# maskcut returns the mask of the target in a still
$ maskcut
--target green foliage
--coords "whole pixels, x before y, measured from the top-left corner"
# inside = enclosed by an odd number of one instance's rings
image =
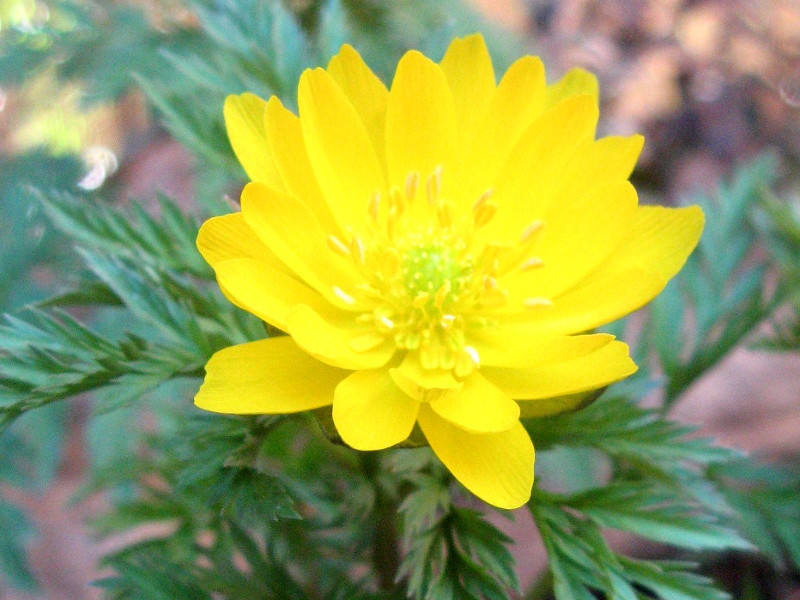
[[[400,451],[393,459],[395,469],[403,472],[410,488],[399,507],[401,517],[402,542],[406,552],[398,571],[398,577],[407,581],[407,594],[417,599],[494,599],[501,600],[507,598],[510,590],[519,590],[519,583],[513,566],[514,561],[508,547],[510,539],[485,519],[481,513],[455,505],[447,484],[447,476],[434,461],[428,449]],[[426,466],[426,471],[420,471],[420,458]]]
[[[163,195],[159,197],[158,208],[160,219],[156,220],[137,202],[131,202],[126,210],[112,207],[101,200],[93,203],[86,198],[57,192],[38,195],[38,199],[53,224],[74,242],[86,246],[104,249],[110,253],[132,259],[145,260],[156,267],[165,267],[177,272],[213,280],[213,274],[194,246],[199,227],[195,221],[187,217],[177,205]]]
[[[654,597],[666,600],[724,600],[728,596],[713,587],[711,580],[686,571],[694,565],[683,563],[667,563],[655,561],[640,561],[621,556],[609,548],[595,523],[565,510],[549,499],[539,496],[531,505],[531,511],[549,557],[555,595],[560,600],[594,600],[596,592],[603,592],[610,598],[625,600],[641,600]]]
[[[796,572],[800,567],[800,474],[796,469],[760,464],[750,461],[741,460],[713,467],[709,475],[712,479],[719,482],[724,491],[727,502],[735,509],[733,520],[745,536],[749,539],[777,565],[784,566],[792,565]]]
[[[211,354],[219,348],[263,336],[264,330],[257,320],[232,307],[221,295],[198,287],[191,277],[180,272],[207,275],[192,251],[197,225],[164,197],[161,202],[162,221],[158,222],[135,205],[131,212],[82,203],[72,196],[53,196],[43,202],[55,225],[85,246],[80,252],[89,271],[76,284],[74,291],[56,296],[40,308],[32,308],[22,315],[6,317],[6,323],[0,326],[0,425],[6,426],[24,411],[88,391],[98,391],[101,409],[106,410],[133,400],[175,378],[199,375]],[[76,303],[116,307],[126,312],[127,329],[114,338],[102,334],[81,323],[59,307]],[[171,257],[159,262],[159,256]]]

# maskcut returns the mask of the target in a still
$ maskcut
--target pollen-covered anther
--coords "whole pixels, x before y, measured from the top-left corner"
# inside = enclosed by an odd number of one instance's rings
[[[530,297],[523,300],[523,307],[530,309],[543,308],[552,306],[552,302],[549,298],[539,297]]]
[[[382,315],[377,318],[378,324],[388,332],[394,330],[395,326],[395,323],[385,315]]]
[[[450,280],[448,278],[436,292],[434,298],[434,303],[437,308],[441,308],[446,300],[451,291],[452,287]]]
[[[409,173],[406,179],[405,184],[405,195],[409,203],[413,202],[414,198],[415,198],[419,182],[419,172],[414,171]]]
[[[540,220],[535,220],[524,229],[520,239],[520,243],[524,244],[534,240],[538,235],[544,227],[544,223]]]
[[[438,203],[441,186],[442,167],[438,166],[428,178],[426,187],[427,197],[430,206],[434,206]]]
[[[408,203],[407,198],[399,189],[393,188],[390,192],[389,196],[390,206],[390,213],[394,214],[395,218],[399,218],[404,213]]]
[[[356,304],[356,299],[341,288],[337,286],[333,286],[333,291],[337,298],[338,298],[348,305],[352,305]]]
[[[326,240],[328,247],[338,254],[343,256],[349,258],[351,257],[350,250],[339,238],[333,235],[329,235]]]
[[[419,309],[423,308],[428,302],[430,298],[430,294],[427,292],[421,292],[412,300],[412,304],[414,308]]]
[[[524,272],[540,268],[544,266],[544,261],[540,258],[536,257],[532,257],[523,262],[520,267],[520,271]]]
[[[355,262],[360,266],[364,266],[366,262],[363,242],[361,240],[359,236],[353,236],[351,240],[350,248],[349,252]]]
[[[381,198],[380,192],[376,191],[369,201],[368,208],[368,213],[373,220],[373,221],[377,222],[379,215],[380,202]]]
[[[454,223],[454,214],[456,209],[454,203],[448,200],[442,200],[437,207],[437,216],[440,226],[444,229],[449,229],[453,227]]]
[[[490,200],[490,198],[494,191],[489,188],[473,206],[472,212],[473,224],[476,229],[480,228],[488,224],[495,215],[499,207],[497,203]]]

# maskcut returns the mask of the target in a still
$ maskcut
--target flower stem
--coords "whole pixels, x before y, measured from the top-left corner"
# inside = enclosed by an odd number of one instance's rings
[[[374,568],[377,576],[380,589],[387,592],[397,592],[396,576],[400,562],[399,541],[397,526],[397,505],[393,498],[386,494],[379,481],[380,473],[380,455],[376,452],[365,452],[361,454],[363,471],[372,484],[376,495],[374,513],[374,530],[372,543]],[[398,598],[402,596],[398,591]]]

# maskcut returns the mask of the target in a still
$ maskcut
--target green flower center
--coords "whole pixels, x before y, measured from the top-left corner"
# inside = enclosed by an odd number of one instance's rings
[[[524,272],[542,266],[542,261],[531,254],[543,223],[536,221],[525,227],[518,244],[475,243],[475,233],[491,221],[499,207],[491,199],[492,191],[488,190],[474,204],[470,212],[460,215],[454,202],[441,196],[441,169],[436,169],[422,186],[418,173],[410,173],[402,190],[393,187],[385,197],[376,192],[367,207],[369,229],[362,237],[354,235],[347,241],[330,236],[328,242],[331,249],[352,259],[364,277],[364,282],[356,286],[356,293],[372,302],[375,307],[357,317],[357,322],[373,325],[375,329],[374,344],[390,338],[399,350],[417,352],[423,368],[452,370],[456,377],[465,377],[480,363],[478,353],[469,345],[467,332],[470,328],[486,326],[497,312],[507,305],[508,295],[497,280],[514,269]],[[527,298],[520,307],[536,309],[550,304],[547,298]],[[349,291],[341,290],[343,298],[351,298]]]
[[[440,308],[446,309],[457,303],[464,289],[468,285],[472,275],[472,262],[466,257],[460,257],[446,242],[438,241],[418,242],[414,243],[405,251],[400,272],[409,299],[413,300],[426,294],[430,297],[425,306],[429,308],[434,305],[437,292],[445,296]]]

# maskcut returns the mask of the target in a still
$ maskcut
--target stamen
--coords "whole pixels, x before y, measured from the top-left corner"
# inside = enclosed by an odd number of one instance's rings
[[[429,204],[432,206],[436,205],[438,201],[441,185],[442,166],[437,166],[433,173],[428,177],[426,190]]]
[[[430,298],[430,294],[427,292],[421,292],[411,301],[414,308],[420,309],[424,307],[428,302]]]
[[[472,360],[475,366],[480,366],[480,359],[478,351],[474,347],[470,346],[465,346],[463,350]]]
[[[379,214],[380,198],[380,192],[376,192],[372,197],[369,202],[368,209],[369,214],[373,220],[377,222]]]
[[[434,303],[437,308],[441,308],[445,301],[451,290],[451,283],[448,278],[443,284],[437,291],[434,298]]]
[[[498,289],[498,283],[495,277],[489,276],[484,276],[483,281],[485,291],[492,291]]]
[[[452,326],[455,321],[456,317],[450,314],[446,314],[441,317],[440,324],[443,329],[448,329]]]
[[[329,235],[326,240],[328,247],[337,253],[345,257],[349,258],[351,257],[350,250],[340,239],[333,235]]]
[[[354,236],[351,240],[350,249],[350,253],[353,258],[359,266],[365,266],[365,256],[363,244],[361,240],[358,236]]]
[[[548,307],[552,306],[552,301],[550,299],[542,297],[528,297],[523,302],[523,306],[526,308],[532,309]]]
[[[499,207],[497,203],[489,200],[494,191],[490,189],[485,192],[473,206],[472,214],[474,226],[478,228],[482,227],[488,223],[495,215]]]
[[[448,229],[452,227],[454,219],[453,218],[454,207],[452,202],[448,201],[442,201],[437,208],[437,216],[440,224],[444,229]]]
[[[536,257],[531,257],[524,262],[520,267],[520,271],[524,272],[543,267],[545,262],[540,258]]]
[[[529,224],[523,232],[520,239],[520,243],[524,243],[528,242],[534,238],[541,230],[545,224],[540,220],[536,220]]]
[[[405,195],[410,204],[414,200],[417,191],[419,180],[419,172],[413,171],[407,176],[405,184]]]
[[[390,192],[390,204],[391,208],[390,212],[393,212],[398,218],[405,211],[406,205],[406,199],[397,188],[393,188]]]
[[[382,258],[383,270],[386,275],[390,277],[397,273],[400,267],[402,261],[399,253],[396,248],[389,248],[384,251]]]
[[[379,323],[389,331],[394,329],[395,325],[394,321],[393,321],[384,315],[381,315],[378,319]]]
[[[341,300],[347,304],[352,305],[356,303],[356,300],[350,295],[339,287],[334,285],[333,290],[334,294]]]

